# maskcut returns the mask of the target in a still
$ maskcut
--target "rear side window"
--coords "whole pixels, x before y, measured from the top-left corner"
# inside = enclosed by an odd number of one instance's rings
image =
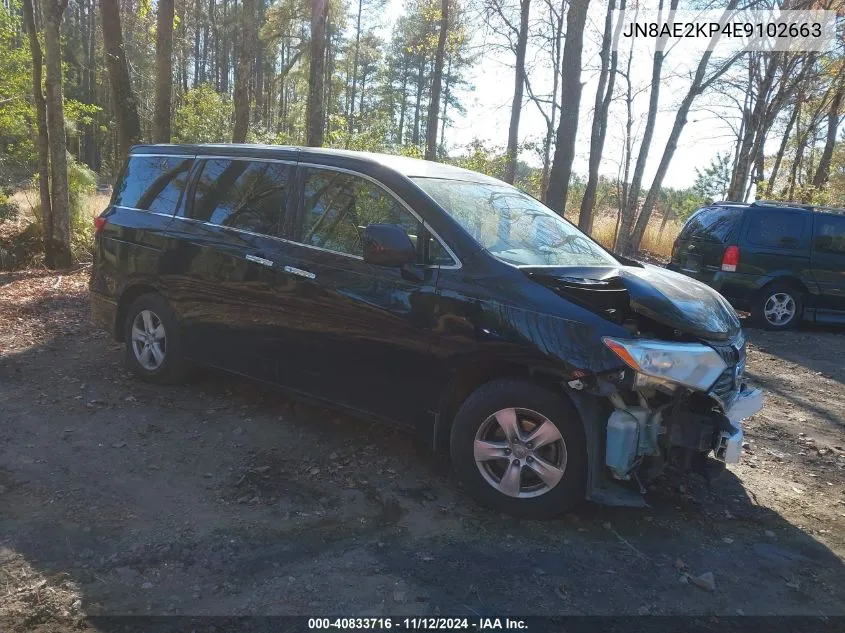
[[[389,193],[368,180],[352,174],[326,169],[306,169],[303,212],[300,241],[305,244],[356,256],[363,256],[363,234],[367,225],[377,223],[397,224],[404,228],[416,246],[418,237],[422,230],[421,223]]]
[[[287,207],[287,199],[291,175],[291,165],[276,162],[220,159],[203,160],[201,172],[196,187],[193,204],[189,211],[190,218],[206,222],[272,236],[280,236]]]
[[[795,248],[799,246],[803,235],[806,217],[805,213],[785,211],[774,209],[751,211],[746,234],[746,238],[749,243],[758,246],[777,248]]]
[[[194,159],[184,157],[135,155],[129,158],[121,182],[115,189],[114,205],[151,211],[156,213],[173,214],[187,185],[189,173]]]
[[[722,243],[727,243],[740,217],[741,209],[726,207],[713,207],[703,209],[692,216],[680,233],[679,238],[684,240],[693,239]]]
[[[845,254],[845,217],[838,217],[826,215],[817,215],[815,219],[815,232],[813,245],[815,250],[822,252]]]

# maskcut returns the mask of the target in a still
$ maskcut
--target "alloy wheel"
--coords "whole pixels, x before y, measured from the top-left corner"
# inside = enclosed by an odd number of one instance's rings
[[[164,326],[159,316],[151,310],[146,309],[139,312],[133,321],[131,330],[132,348],[136,359],[143,368],[149,371],[154,371],[163,365],[166,354],[166,334]]]
[[[782,326],[790,322],[795,316],[797,308],[794,298],[789,294],[782,292],[777,292],[769,297],[765,303],[763,311],[765,319],[772,325],[777,326]]]
[[[550,491],[559,483],[565,472],[567,460],[566,444],[557,426],[540,413],[525,408],[507,408],[498,411],[486,419],[479,427],[474,444],[474,456],[477,467],[488,484],[503,494],[510,497],[523,498],[538,497]]]

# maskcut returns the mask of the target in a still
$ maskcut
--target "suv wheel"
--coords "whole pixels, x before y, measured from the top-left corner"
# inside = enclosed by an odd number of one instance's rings
[[[474,391],[461,406],[455,418],[451,432],[450,451],[456,472],[473,497],[483,505],[502,512],[526,518],[548,518],[562,514],[584,500],[586,476],[586,445],[580,417],[572,404],[554,392],[532,383],[513,379],[503,379],[490,382]]]
[[[167,301],[158,294],[146,294],[136,299],[127,310],[124,326],[125,361],[130,370],[146,382],[167,383],[177,382],[184,378],[186,371],[186,363],[183,359],[178,321]]]
[[[760,294],[755,312],[757,324],[768,330],[787,330],[797,327],[801,320],[803,308],[803,299],[802,294],[791,287],[779,284],[774,284],[763,289]]]

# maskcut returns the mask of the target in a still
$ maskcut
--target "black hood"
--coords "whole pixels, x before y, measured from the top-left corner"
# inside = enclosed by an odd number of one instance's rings
[[[655,266],[646,264],[639,266],[597,267],[521,267],[522,271],[537,282],[553,287],[561,294],[615,320],[621,319],[624,302],[630,310],[662,324],[697,337],[713,340],[729,340],[739,333],[741,325],[735,311],[723,296],[708,286],[689,277]]]

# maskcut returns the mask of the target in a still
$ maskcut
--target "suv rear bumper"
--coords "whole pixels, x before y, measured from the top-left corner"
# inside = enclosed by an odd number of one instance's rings
[[[117,303],[105,296],[96,292],[90,292],[91,314],[91,319],[93,324],[109,333],[114,338],[116,338],[116,325]]]

